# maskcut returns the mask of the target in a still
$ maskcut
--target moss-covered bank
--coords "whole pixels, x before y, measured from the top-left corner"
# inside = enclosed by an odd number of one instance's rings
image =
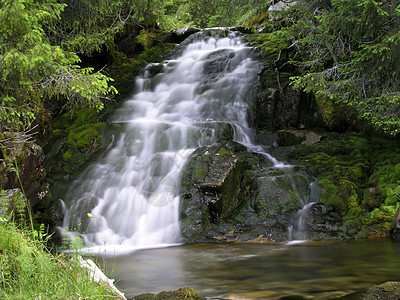
[[[347,231],[351,235],[358,237],[371,237],[388,236],[392,229],[394,217],[400,202],[400,141],[373,136],[369,137],[354,133],[343,134],[333,133],[326,133],[319,143],[312,145],[298,145],[291,150],[289,157],[293,162],[306,165],[313,169],[323,190],[321,200],[325,204],[331,206],[340,213],[344,219]]]

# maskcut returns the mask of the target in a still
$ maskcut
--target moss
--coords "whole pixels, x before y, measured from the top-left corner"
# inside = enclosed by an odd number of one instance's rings
[[[289,43],[288,32],[284,29],[281,30],[268,33],[261,33],[250,35],[249,39],[253,46],[261,47],[264,53],[266,61],[270,63],[275,62],[278,58],[280,50],[288,47]]]
[[[264,22],[269,20],[268,16],[269,18],[268,10],[264,10],[257,13],[257,14],[252,17],[249,21],[244,23],[243,25],[246,26],[254,26],[263,24]]]
[[[198,292],[191,288],[185,287],[186,288],[181,288],[175,291],[164,291],[156,295],[155,298],[157,300],[175,300],[180,299],[185,300],[183,299],[190,300],[204,300],[205,298],[198,293]]]
[[[371,212],[368,220],[367,225],[371,226],[376,229],[386,232],[389,232],[392,228],[393,220],[397,210],[397,206],[391,206],[383,205],[380,207],[375,209]]]
[[[196,160],[194,164],[193,163],[193,168],[192,173],[193,179],[196,183],[196,181],[200,181],[204,179],[208,173],[208,165],[207,161],[200,160]]]
[[[166,54],[170,52],[176,45],[177,44],[169,43],[161,43],[163,44],[158,44],[150,48],[137,56],[137,58],[141,59],[147,62],[160,62]]]
[[[65,166],[66,172],[74,169],[87,162],[98,149],[101,144],[102,138],[102,133],[106,128],[106,123],[97,123],[93,124],[87,124],[73,129],[68,135],[65,144],[64,144],[62,157],[65,162],[69,162],[69,164]]]
[[[346,231],[351,235],[358,230],[357,235],[361,236],[365,235],[365,231],[362,227],[367,226],[371,229],[386,232],[390,229],[396,209],[400,202],[400,152],[399,141],[374,137],[368,139],[357,134],[327,134],[319,143],[312,145],[299,145],[293,148],[289,156],[297,162],[312,167],[319,179],[323,191],[321,201],[335,208],[348,223],[349,228],[357,223],[356,229]]]
[[[218,151],[217,153],[221,155],[223,157],[227,155],[231,154],[231,152],[225,148],[223,147],[221,147]]]

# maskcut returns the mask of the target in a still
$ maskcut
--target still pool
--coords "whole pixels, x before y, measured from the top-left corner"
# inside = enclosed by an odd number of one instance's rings
[[[310,242],[292,245],[277,244],[198,244],[137,251],[128,255],[104,258],[103,260],[112,277],[117,280],[117,287],[129,297],[147,292],[156,293],[165,290],[175,290],[181,287],[191,286],[201,294],[212,299],[277,299],[298,296],[308,299],[334,299],[365,290],[373,285],[389,281],[400,281],[400,243],[387,240],[352,240],[350,241],[330,241]]]

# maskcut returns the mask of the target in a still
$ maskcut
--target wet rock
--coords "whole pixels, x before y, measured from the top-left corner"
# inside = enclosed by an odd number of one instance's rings
[[[191,35],[200,31],[200,29],[190,27],[187,27],[183,28],[174,30],[171,34],[171,41],[173,41],[177,43],[181,43],[183,41],[188,37]]]
[[[391,233],[391,237],[395,239],[400,239],[400,206],[397,210],[397,211],[394,218],[392,228],[393,228]]]
[[[148,78],[152,77],[158,74],[162,70],[163,66],[163,64],[161,63],[150,63],[152,64],[148,64],[145,68],[145,77]]]
[[[175,291],[163,291],[156,295],[156,294],[147,293],[133,297],[131,300],[174,300],[178,299],[199,300],[204,300],[206,299],[193,289],[188,287],[184,287],[186,288],[181,288]]]
[[[245,162],[232,152],[222,145],[214,145],[214,146],[198,148],[191,156],[184,169],[181,185],[181,196],[182,194],[181,213],[182,231],[184,236],[191,239],[195,238],[208,229],[211,223],[216,223],[220,219],[230,216],[239,203],[240,184],[244,173],[249,167]]]
[[[312,178],[307,167],[289,166],[282,168],[274,167],[268,157],[262,154],[246,152],[245,147],[241,147],[236,143],[226,143],[197,149],[188,160],[183,172],[181,184],[181,228],[184,242],[207,242],[286,241],[288,237],[288,228],[294,221],[299,210],[310,201],[318,201],[319,197],[311,186]],[[310,237],[317,239],[330,239],[343,236],[343,229],[341,216],[332,209],[321,203],[315,203],[309,207],[309,220],[306,224]]]
[[[255,113],[254,126],[259,129],[264,130],[273,131],[291,128],[296,128],[300,129],[320,127],[322,123],[315,107],[315,101],[297,89],[289,86],[281,89],[277,87],[272,87],[265,82],[266,86],[263,86],[263,80],[261,83],[260,92],[254,106],[254,115]],[[262,74],[264,72],[268,72],[269,68],[262,72],[260,77],[267,76]]]
[[[2,152],[3,159],[0,160],[0,190],[21,188],[21,181],[23,185],[24,192],[29,201],[32,208],[34,208],[40,203],[44,205],[48,204],[50,200],[48,187],[45,181],[46,174],[42,164],[44,160],[44,154],[42,148],[33,142],[26,141],[24,142],[17,142],[8,146],[6,145]],[[14,138],[9,136],[11,142]]]
[[[306,139],[305,136],[297,135],[294,133],[289,131],[283,130],[279,131],[278,130],[278,135],[277,144],[280,146],[292,146],[300,144]]]
[[[362,298],[364,300],[379,300],[383,299],[388,300],[396,300],[400,299],[400,282],[387,282],[380,285],[377,285],[369,289]]]
[[[362,204],[368,211],[372,211],[374,208],[378,208],[381,204],[381,194],[376,187],[371,187],[364,190],[364,197],[362,203]]]

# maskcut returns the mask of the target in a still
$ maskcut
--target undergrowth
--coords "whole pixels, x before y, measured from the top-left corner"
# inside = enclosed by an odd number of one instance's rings
[[[49,237],[44,231],[44,226],[40,226],[37,231],[34,227],[27,200],[21,192],[15,193],[11,198],[2,191],[0,195],[0,299],[118,299],[106,286],[91,281],[89,270],[82,268],[78,260],[79,254],[66,255],[62,254],[52,254],[45,246]]]

